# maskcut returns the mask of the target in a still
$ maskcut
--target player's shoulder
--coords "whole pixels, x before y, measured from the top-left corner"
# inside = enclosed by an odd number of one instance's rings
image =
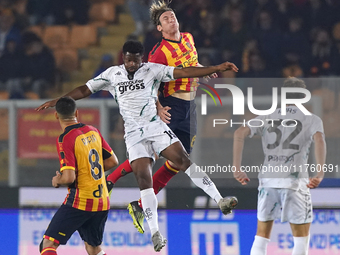
[[[163,64],[167,64],[167,59],[165,54],[162,49],[163,46],[159,45],[156,45],[153,50],[149,53],[148,60],[150,62]]]
[[[188,32],[181,32],[182,37],[183,36],[186,36],[192,38],[193,38],[192,34]]]
[[[114,65],[116,66],[112,66],[106,69],[105,72],[107,72],[109,74],[116,74],[114,73],[122,69],[122,65]]]
[[[155,67],[160,67],[165,66],[165,65],[157,63],[151,62],[146,62],[148,63],[144,63],[143,68],[147,68],[145,69]]]
[[[147,63],[145,63],[143,67],[145,70],[149,72],[150,70],[153,74],[157,75],[161,70],[163,70],[164,66],[165,67],[167,66],[165,65],[157,63],[149,62]]]
[[[58,138],[59,143],[64,143],[65,141],[69,142],[75,139],[79,134],[79,130],[83,128],[84,128],[85,124],[81,123],[76,123],[78,124],[75,124],[68,126],[64,129],[64,131]]]
[[[149,54],[149,56],[156,55],[154,54],[159,54],[161,51],[162,53],[161,49],[163,45],[163,40],[159,42],[152,48],[152,49]]]
[[[181,32],[181,36],[184,38],[188,38],[190,41],[194,42],[194,39],[192,34],[188,32]]]
[[[317,115],[313,113],[312,112],[310,116],[312,120],[312,123],[317,123],[315,122],[323,123],[322,119]]]

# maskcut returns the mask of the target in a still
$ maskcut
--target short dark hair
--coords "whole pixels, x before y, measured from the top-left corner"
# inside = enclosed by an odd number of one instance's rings
[[[144,53],[144,47],[141,42],[133,40],[130,40],[126,42],[125,43],[123,46],[123,54],[126,54],[128,52],[134,54],[138,54],[143,55]]]
[[[175,12],[169,6],[168,8],[168,4],[165,3],[164,0],[160,1],[158,1],[153,3],[150,8],[150,15],[151,19],[156,26],[161,24],[159,19],[162,14],[167,11],[170,11]]]
[[[57,102],[55,107],[59,117],[63,118],[67,118],[72,117],[74,116],[77,109],[76,107],[76,103],[74,99],[68,96],[66,97],[61,97]]]
[[[283,84],[283,87],[302,88],[306,88],[306,86],[305,82],[301,79],[299,79],[295,77],[290,77],[286,79]],[[304,98],[305,96],[305,94],[301,93],[287,93],[287,98],[290,99],[295,99]]]

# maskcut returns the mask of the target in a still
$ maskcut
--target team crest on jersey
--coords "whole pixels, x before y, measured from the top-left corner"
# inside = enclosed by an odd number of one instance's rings
[[[186,42],[187,47],[191,50],[192,50],[192,47],[190,43],[188,42]]]
[[[121,72],[119,70],[116,74],[115,72],[115,75],[121,75]]]

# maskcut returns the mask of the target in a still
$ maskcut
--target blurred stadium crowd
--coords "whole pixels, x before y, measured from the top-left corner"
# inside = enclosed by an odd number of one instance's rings
[[[217,64],[225,60],[233,61],[240,69],[237,77],[253,78],[274,77],[319,77],[340,76],[340,1],[336,0],[188,0],[178,1],[174,0],[170,5],[176,12],[182,30],[193,34],[200,58],[200,62],[204,65]],[[49,92],[60,80],[65,79],[65,73],[80,69],[77,60],[65,63],[63,56],[66,50],[60,51],[58,46],[69,43],[62,37],[73,27],[70,42],[75,44],[76,49],[99,43],[97,36],[98,28],[112,24],[119,24],[118,5],[125,5],[135,20],[136,30],[129,38],[142,38],[147,52],[161,39],[159,32],[149,24],[142,26],[143,18],[137,16],[143,16],[145,21],[150,0],[0,0],[0,91],[5,92],[0,98],[29,98],[33,99],[49,97]],[[49,27],[59,28],[58,37],[48,36]],[[69,55],[78,55],[78,51],[67,49]],[[112,64],[113,57],[105,56],[102,61],[109,60]],[[312,90],[319,89],[320,85],[315,85]],[[99,6],[105,10],[100,10]]]

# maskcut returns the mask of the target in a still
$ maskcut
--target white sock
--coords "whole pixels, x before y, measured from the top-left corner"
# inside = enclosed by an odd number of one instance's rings
[[[269,239],[259,236],[256,235],[251,249],[250,255],[266,255],[267,253],[267,246],[270,240],[271,239]]]
[[[158,221],[158,214],[157,212],[158,202],[155,194],[153,188],[149,188],[140,191],[141,195],[141,199],[143,207],[144,214],[149,226],[152,235],[159,230]]]
[[[293,237],[294,243],[294,247],[292,253],[292,255],[307,255],[308,253],[309,245],[309,241],[310,235],[303,237]]]
[[[106,253],[102,250],[96,255],[106,255]]]
[[[213,199],[214,199],[216,203],[218,203],[222,197],[217,189],[215,185],[206,173],[201,170],[194,162],[185,172],[191,179],[196,186],[200,188]]]

